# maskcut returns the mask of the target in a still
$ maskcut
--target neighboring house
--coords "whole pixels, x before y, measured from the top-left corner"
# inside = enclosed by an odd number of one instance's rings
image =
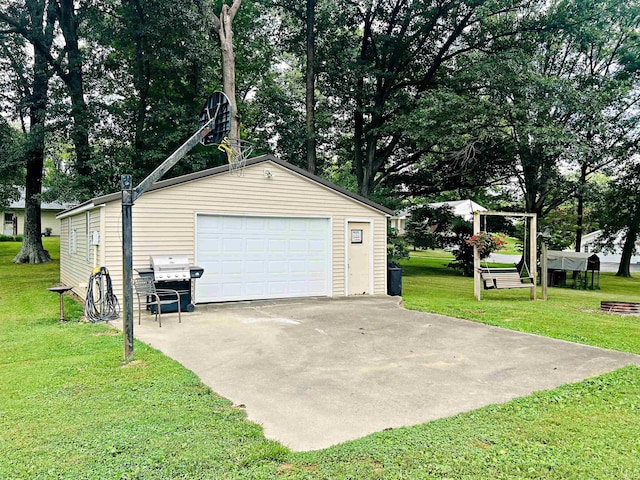
[[[473,221],[473,213],[477,211],[487,211],[486,208],[469,199],[464,200],[450,201],[433,203],[429,203],[428,206],[432,208],[439,208],[443,206],[449,206],[451,209],[454,215],[461,217],[467,221]],[[399,212],[390,219],[390,226],[395,229],[399,235],[404,235],[406,232],[406,225],[411,216],[411,210],[419,207],[417,206]]]
[[[25,200],[25,189],[20,187],[20,199],[16,201],[11,202],[8,208],[1,212],[2,222],[2,234],[7,235],[22,235],[24,228]],[[55,215],[69,208],[72,205],[58,202],[41,202],[41,230],[43,234],[47,232],[47,229],[51,229],[50,234],[54,236],[60,235],[60,224]]]
[[[133,269],[148,268],[151,255],[187,255],[191,264],[205,268],[203,277],[195,281],[195,303],[278,298],[364,294],[386,294],[387,271],[386,250],[386,220],[393,212],[270,155],[247,160],[242,176],[230,175],[228,165],[158,182],[135,202],[133,209]],[[90,200],[58,215],[61,222],[60,279],[84,299],[89,276],[96,265],[109,268],[115,295],[122,299],[122,251],[121,192]]]
[[[406,226],[409,219],[411,215],[410,210],[412,209],[406,209],[401,211],[396,212],[395,215],[389,218],[389,226],[394,229],[395,229],[398,235],[405,235],[406,231]]]
[[[587,253],[597,253],[601,263],[620,263],[624,239],[621,233],[617,237],[614,241],[613,251],[608,250],[605,252],[601,251],[601,230],[596,230],[596,231],[583,235],[581,245],[582,252]],[[631,264],[640,264],[640,255],[637,254],[631,257]],[[636,244],[636,252],[640,252],[640,240]]]

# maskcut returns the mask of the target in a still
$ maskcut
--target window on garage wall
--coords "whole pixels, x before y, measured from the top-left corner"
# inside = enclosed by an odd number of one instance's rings
[[[87,263],[91,263],[91,231],[90,233],[91,225],[91,212],[87,211],[85,215],[85,221],[86,243],[86,259]]]

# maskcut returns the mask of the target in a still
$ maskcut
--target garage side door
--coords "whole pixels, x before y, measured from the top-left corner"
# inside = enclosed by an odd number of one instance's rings
[[[204,268],[204,276],[196,282],[196,299],[197,303],[330,295],[331,261],[330,220],[322,218],[297,218],[197,215],[196,264]]]

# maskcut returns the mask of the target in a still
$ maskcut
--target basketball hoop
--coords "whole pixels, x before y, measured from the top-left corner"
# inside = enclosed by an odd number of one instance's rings
[[[200,128],[213,120],[210,131],[201,141],[204,146],[217,145],[227,136],[231,128],[231,109],[229,101],[226,95],[222,92],[214,92],[207,100],[200,113],[199,120]]]
[[[201,128],[205,125],[212,124],[209,133],[200,142],[205,146],[217,145],[218,149],[226,154],[229,165],[229,171],[238,176],[242,176],[246,164],[246,160],[250,157],[255,147],[254,144],[246,140],[228,137],[231,127],[231,107],[227,96],[222,92],[214,92],[208,99],[200,112],[199,121]]]
[[[246,140],[224,137],[220,142],[217,149],[225,153],[226,153],[229,164],[229,171],[233,174],[242,177],[246,161],[250,157],[255,147],[253,143]]]

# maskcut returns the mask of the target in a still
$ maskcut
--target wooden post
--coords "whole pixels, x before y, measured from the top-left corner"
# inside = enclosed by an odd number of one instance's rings
[[[547,300],[548,280],[547,257],[547,246],[546,239],[543,240],[541,247],[541,274],[542,292],[543,300]]]
[[[530,218],[530,250],[529,254],[530,260],[529,264],[530,266],[530,271],[533,278],[533,283],[535,287],[531,289],[530,299],[535,300],[537,296],[537,267],[536,269],[537,261],[537,217],[534,213]]]
[[[477,246],[474,245],[474,274],[474,295],[477,300],[481,300],[481,289],[480,266],[481,268],[479,250],[478,252]],[[480,217],[480,212],[474,212],[473,229],[472,235],[479,233],[481,224]]]

